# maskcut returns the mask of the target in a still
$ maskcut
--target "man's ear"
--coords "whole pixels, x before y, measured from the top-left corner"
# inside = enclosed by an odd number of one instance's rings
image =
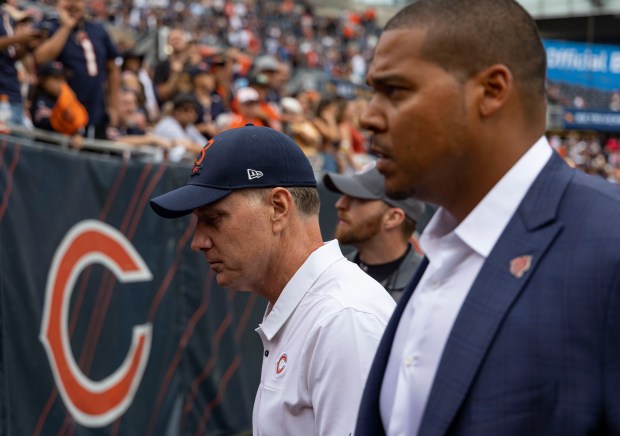
[[[289,217],[294,207],[294,201],[290,192],[284,188],[278,187],[271,190],[268,200],[272,208],[271,220],[272,224],[272,229],[274,233],[279,233],[285,228]]]
[[[475,82],[479,90],[478,108],[479,112],[482,117],[489,117],[504,107],[514,88],[514,80],[513,75],[509,68],[502,64],[495,64],[479,72],[475,77]]]
[[[405,218],[405,215],[403,210],[399,208],[395,207],[389,207],[384,214],[383,223],[384,227],[389,230],[397,227],[401,225]]]

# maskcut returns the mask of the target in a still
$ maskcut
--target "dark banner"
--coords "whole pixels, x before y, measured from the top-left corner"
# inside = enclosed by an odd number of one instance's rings
[[[254,330],[262,318],[265,301],[251,293],[233,292],[218,288],[204,258],[190,249],[194,223],[191,218],[164,221],[152,212],[147,200],[184,183],[188,175],[188,166],[149,163],[98,154],[70,151],[0,135],[0,394],[0,432],[9,435],[177,435],[250,433],[252,404],[260,376],[262,345]],[[332,206],[323,208],[321,220],[333,229],[334,215]],[[336,197],[327,195],[330,204]]]

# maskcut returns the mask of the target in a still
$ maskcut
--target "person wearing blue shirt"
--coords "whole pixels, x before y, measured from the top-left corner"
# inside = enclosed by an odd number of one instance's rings
[[[56,60],[61,61],[71,73],[67,81],[80,101],[87,109],[89,116],[89,125],[86,130],[88,137],[105,138],[106,127],[118,125],[116,109],[120,84],[120,70],[115,60],[119,55],[107,32],[102,24],[86,19],[85,14],[85,0],[57,0],[57,16],[43,21],[39,26],[49,31],[49,38],[37,47],[34,54],[37,64]]]
[[[0,12],[0,94],[7,95],[11,106],[12,113],[10,122],[23,125],[23,101],[20,89],[21,85],[18,77],[18,73],[16,63],[29,51],[30,45],[37,42],[41,35],[40,31],[32,28],[29,20],[17,21],[11,15],[8,8],[3,8]],[[1,1],[4,7],[4,1]]]

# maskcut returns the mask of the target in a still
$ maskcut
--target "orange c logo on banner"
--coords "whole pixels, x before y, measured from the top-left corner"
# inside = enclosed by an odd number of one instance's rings
[[[78,423],[88,427],[101,427],[111,423],[125,412],[131,403],[142,378],[149,357],[152,335],[151,324],[136,325],[133,330],[131,347],[123,362],[111,375],[100,381],[93,381],[82,372],[74,359],[68,333],[68,322],[69,306],[75,283],[84,268],[92,264],[101,264],[113,272],[120,283],[151,281],[152,275],[144,261],[124,235],[109,225],[95,220],[85,220],[71,228],[59,245],[52,260],[47,282],[40,337],[48,357],[56,385],[67,408]]]

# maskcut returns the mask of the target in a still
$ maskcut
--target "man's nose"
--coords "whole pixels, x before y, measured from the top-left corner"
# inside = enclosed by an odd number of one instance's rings
[[[192,240],[191,245],[191,249],[194,251],[199,251],[211,249],[213,245],[213,242],[205,228],[199,224],[196,227]]]
[[[385,118],[379,104],[379,98],[375,95],[373,95],[361,114],[359,120],[359,124],[361,127],[374,133],[385,131],[386,127]]]
[[[350,199],[347,195],[343,195],[337,200],[335,205],[337,209],[348,209],[350,205]]]

